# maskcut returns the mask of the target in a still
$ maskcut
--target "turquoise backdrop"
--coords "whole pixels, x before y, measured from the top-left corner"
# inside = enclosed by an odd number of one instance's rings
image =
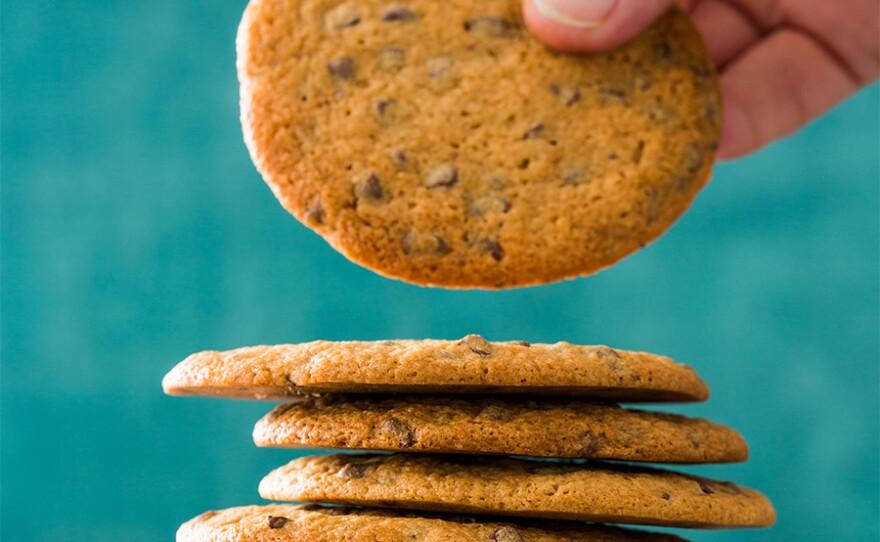
[[[233,42],[244,1],[2,1],[2,481],[2,539],[9,541],[170,541],[178,524],[204,510],[260,502],[256,489],[260,477],[296,454],[290,451],[256,449],[250,441],[251,426],[270,406],[265,404],[162,396],[160,379],[179,359],[196,350],[319,339],[454,338],[477,332],[489,338],[598,343],[664,353],[696,367],[713,388],[711,401],[675,410],[712,418],[741,430],[752,446],[752,457],[747,464],[690,469],[765,490],[778,507],[778,526],[766,531],[685,533],[695,541],[867,541],[878,537],[878,260],[878,87],[873,86],[794,137],[742,161],[721,166],[690,212],[660,241],[595,277],[504,293],[423,289],[382,278],[349,262],[282,210],[251,165],[239,131]]]

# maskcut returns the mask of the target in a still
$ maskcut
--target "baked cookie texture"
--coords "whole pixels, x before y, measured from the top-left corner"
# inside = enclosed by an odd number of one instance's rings
[[[193,354],[178,364],[163,379],[163,389],[171,395],[207,395],[254,399],[283,400],[312,392],[351,392],[525,394],[536,396],[565,396],[616,401],[702,401],[708,398],[709,390],[693,369],[663,356],[619,350],[604,346],[579,346],[563,342],[552,344],[531,344],[523,341],[490,342],[477,335],[469,335],[458,341],[434,340],[361,341],[339,342],[318,341],[301,344],[251,347],[223,352],[209,351]]]
[[[364,398],[329,395],[278,406],[258,422],[254,430],[254,441],[258,446],[273,447],[339,448],[391,451],[465,453],[677,463],[712,463],[745,461],[749,455],[746,442],[736,431],[706,420],[576,401],[532,400],[419,396]]]
[[[429,514],[417,514],[398,511],[367,510],[359,508],[279,505],[241,507],[206,512],[182,525],[177,533],[177,542],[462,542],[687,542],[676,536],[608,527],[558,523],[538,525],[507,520],[497,521],[458,516],[433,517]]]
[[[512,459],[394,454],[390,455],[337,455],[299,458],[267,475],[259,485],[260,495],[268,499],[331,503],[466,513],[507,515],[555,519],[697,528],[729,528],[766,527],[775,523],[775,512],[769,501],[761,493],[735,484],[661,470],[620,466],[567,464]]]
[[[237,40],[242,126],[253,162],[284,207],[348,258],[384,275],[423,285],[493,288],[531,285],[593,273],[620,260],[661,235],[685,211],[708,180],[720,134],[719,94],[713,64],[688,16],[674,7],[634,41],[610,53],[577,56],[553,51],[531,36],[521,20],[520,0],[437,1],[253,0],[246,9]]]

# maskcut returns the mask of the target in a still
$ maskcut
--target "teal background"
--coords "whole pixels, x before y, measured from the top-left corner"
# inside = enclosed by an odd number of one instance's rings
[[[252,426],[269,404],[163,397],[160,379],[179,359],[196,350],[319,339],[456,338],[475,331],[493,339],[595,343],[660,352],[695,366],[714,389],[709,403],[675,408],[681,412],[710,417],[739,429],[751,443],[752,457],[747,464],[689,469],[759,488],[775,501],[780,519],[771,531],[686,533],[693,541],[791,541],[872,540],[878,537],[878,177],[878,87],[872,86],[796,136],[742,161],[723,165],[687,215],[660,241],[597,276],[548,286],[505,292],[466,292],[423,289],[382,278],[348,262],[282,210],[251,165],[239,132],[233,39],[244,2],[155,0],[151,2],[2,1],[2,478],[0,536],[7,541],[170,541],[179,523],[207,509],[261,502],[255,490],[260,477],[294,455],[290,451],[256,449],[249,438]]]

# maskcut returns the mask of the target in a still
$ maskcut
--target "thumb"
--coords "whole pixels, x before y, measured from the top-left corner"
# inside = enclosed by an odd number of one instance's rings
[[[523,0],[523,12],[526,23],[537,37],[552,47],[566,51],[581,52],[596,52],[611,49],[621,45],[634,37],[645,29],[672,4],[674,0]]]

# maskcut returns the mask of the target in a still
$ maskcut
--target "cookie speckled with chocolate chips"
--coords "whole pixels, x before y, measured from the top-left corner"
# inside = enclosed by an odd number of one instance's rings
[[[182,525],[176,534],[178,542],[450,542],[687,542],[677,536],[603,526],[579,524],[499,521],[457,516],[436,516],[395,511],[360,509],[362,508],[280,505],[242,507],[206,512]]]
[[[675,7],[642,35],[620,49],[601,55],[577,55],[554,52],[529,34],[522,21],[519,0],[437,1],[252,0],[244,15],[238,39],[238,67],[245,138],[255,164],[285,208],[349,258],[386,276],[436,286],[501,288],[541,283],[595,272],[618,261],[661,235],[687,208],[708,179],[719,136],[719,98],[713,66],[694,27],[684,13]]]
[[[579,346],[563,342],[552,344],[532,344],[522,341],[490,342],[477,335],[470,335],[458,341],[431,340],[363,341],[338,342],[318,341],[300,344],[250,347],[223,352],[209,351],[193,354],[173,368],[163,379],[164,390],[171,395],[202,395],[273,400],[281,400],[317,392],[452,394],[459,393],[526,394],[533,396],[563,396],[616,401],[703,401],[710,391],[693,369],[663,356],[618,350],[604,346]]]
[[[359,398],[330,395],[279,406],[260,420],[253,431],[257,446],[279,447],[336,448],[420,452],[469,453],[681,463],[739,462],[747,460],[748,448],[742,437],[732,429],[704,420],[577,401],[530,400],[420,396],[385,398]]]
[[[419,454],[395,454],[391,455],[338,455],[299,458],[267,475],[260,484],[260,495],[267,499],[320,502],[461,513],[509,515],[548,519],[589,521],[696,528],[725,528],[766,527],[775,523],[775,512],[770,502],[759,492],[733,484],[663,470],[593,464],[582,465],[471,456],[434,456]]]

